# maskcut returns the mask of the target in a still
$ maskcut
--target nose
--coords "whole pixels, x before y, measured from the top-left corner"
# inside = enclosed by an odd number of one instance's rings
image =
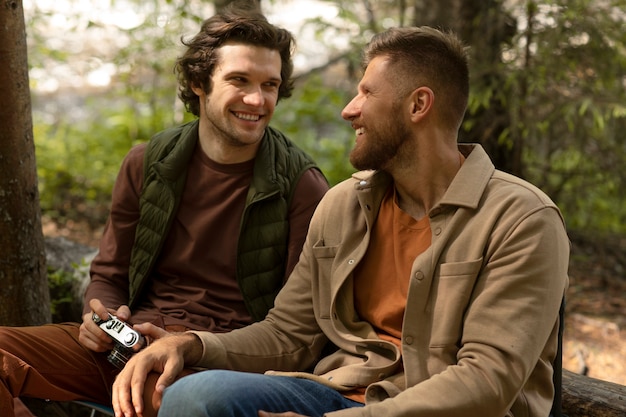
[[[251,106],[260,107],[264,105],[265,99],[262,89],[259,87],[257,88],[252,88],[248,91],[246,93],[243,99],[244,103]]]
[[[348,121],[349,121],[355,118],[359,115],[360,111],[360,106],[358,103],[358,98],[359,96],[357,95],[345,106],[341,113],[342,118]]]

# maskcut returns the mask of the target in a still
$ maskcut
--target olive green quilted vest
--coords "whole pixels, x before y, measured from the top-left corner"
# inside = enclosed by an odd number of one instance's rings
[[[274,303],[274,299],[282,286],[284,278],[289,236],[288,211],[294,189],[303,173],[310,168],[318,169],[313,160],[280,132],[268,127],[256,157],[252,181],[249,188],[239,234],[237,257],[237,280],[246,306],[254,321],[262,320]],[[198,140],[198,120],[159,133],[153,137],[147,146],[144,161],[144,183],[140,201],[140,217],[131,254],[129,273],[130,291],[129,304],[131,308],[140,301],[142,289],[148,281],[176,213],[185,184],[188,164]]]

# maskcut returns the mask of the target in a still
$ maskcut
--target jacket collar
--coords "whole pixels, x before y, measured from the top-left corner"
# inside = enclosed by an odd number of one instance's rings
[[[431,209],[431,213],[440,211],[442,206],[446,205],[464,207],[474,209],[478,207],[481,198],[495,170],[494,165],[481,145],[464,143],[458,145],[459,151],[464,155],[466,159],[444,195],[438,204]],[[356,191],[370,191],[371,195],[370,203],[378,204],[382,198],[388,186],[393,180],[385,171],[358,171],[351,176],[356,180],[355,187]]]
[[[487,186],[489,181],[493,175],[495,167],[487,154],[480,144],[459,144],[459,151],[467,158],[460,169],[437,206],[445,205],[458,206],[473,209],[477,208]]]

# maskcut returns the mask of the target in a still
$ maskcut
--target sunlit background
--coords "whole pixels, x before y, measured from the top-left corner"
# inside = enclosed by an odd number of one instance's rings
[[[46,60],[33,67],[30,72],[33,90],[42,93],[52,93],[64,88],[107,87],[120,69],[113,59],[117,51],[129,45],[132,40],[129,33],[147,23],[154,27],[150,36],[169,37],[163,41],[171,43],[171,56],[175,56],[180,47],[178,40],[181,36],[192,36],[199,28],[199,24],[188,24],[181,28],[172,29],[172,18],[177,12],[175,6],[153,2],[138,2],[113,0],[24,0],[24,7],[27,23],[37,16],[37,32],[46,32],[44,43],[36,46],[53,51],[62,51],[68,55],[68,63],[52,59]],[[307,20],[316,18],[329,22],[338,19],[338,8],[330,3],[311,0],[276,0],[263,5],[268,20],[289,30],[297,37],[297,48],[294,57],[294,65],[296,73],[324,63],[328,58],[329,46],[338,50],[350,47],[346,37],[329,30],[319,36],[312,25],[306,25]],[[214,6],[207,2],[191,2],[187,13],[199,16],[210,17],[214,12]],[[35,39],[29,38],[30,46],[34,47]],[[359,27],[353,27],[357,34]]]

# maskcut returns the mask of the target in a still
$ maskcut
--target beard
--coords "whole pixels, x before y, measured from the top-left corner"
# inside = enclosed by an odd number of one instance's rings
[[[350,153],[350,163],[358,170],[384,170],[389,165],[390,161],[397,156],[406,140],[410,135],[408,128],[401,123],[389,123],[372,128],[365,128],[365,134],[366,138],[358,142]],[[393,105],[391,114],[400,114]]]

